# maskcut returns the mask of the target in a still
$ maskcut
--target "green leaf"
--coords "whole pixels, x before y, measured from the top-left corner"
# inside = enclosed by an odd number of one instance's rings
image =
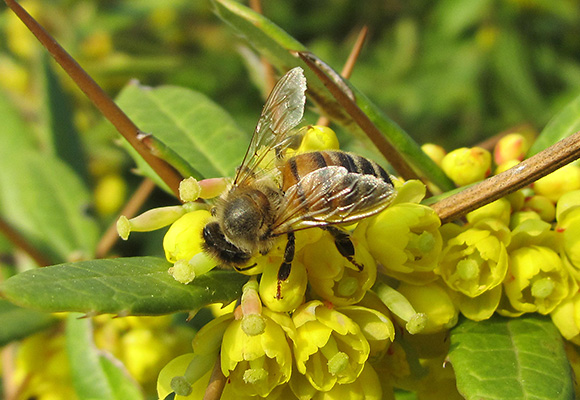
[[[92,327],[90,319],[78,319],[79,315],[70,314],[67,319],[66,340],[71,373],[74,387],[79,398],[95,400],[100,399],[106,400],[125,399],[143,399],[144,397],[137,384],[119,361],[100,351],[95,347],[92,336]]]
[[[0,299],[0,321],[2,321],[2,329],[0,329],[0,347],[6,345],[12,341],[21,339],[48,327],[55,323],[56,319],[47,313],[21,308],[7,301]]]
[[[164,259],[152,257],[134,257],[100,260],[94,260],[70,263],[26,271],[10,278],[0,285],[0,292],[11,301],[24,307],[53,312],[62,311],[75,311],[91,314],[110,313],[124,315],[159,315],[184,311],[190,311],[214,302],[228,303],[241,295],[241,287],[248,277],[232,271],[215,270],[196,278],[192,283],[185,285],[176,281],[167,271],[171,264]]]
[[[213,0],[217,15],[231,26],[249,42],[259,53],[280,70],[284,72],[292,67],[303,66],[308,83],[308,89],[307,94],[323,111],[363,140],[368,141],[365,134],[328,91],[316,76],[302,61],[292,55],[289,51],[303,51],[307,49],[287,33],[262,15],[233,0]],[[348,82],[346,83],[354,96],[356,103],[402,155],[424,176],[444,191],[454,188],[453,184],[433,161],[423,153],[419,146],[405,131],[389,118],[372,102]]]
[[[84,182],[89,182],[89,176],[85,153],[78,132],[75,127],[73,120],[74,112],[69,98],[62,86],[49,61],[50,59],[48,53],[43,53],[41,65],[43,76],[42,80],[44,92],[43,110],[45,138],[45,147],[50,148],[52,154],[65,162],[75,171],[80,175]]]
[[[532,399],[541,400],[574,399],[574,393],[572,373],[564,351],[562,337],[549,318],[537,316],[524,316],[512,319],[496,317],[486,321],[476,322],[465,319],[451,331],[451,347],[449,357],[456,374],[458,391],[467,399],[492,399],[499,400]]]
[[[529,150],[527,156],[530,157],[538,153],[548,147],[554,144],[560,140],[573,134],[580,130],[580,96],[578,96],[568,104],[550,120]]]
[[[2,159],[10,154],[37,148],[37,144],[34,135],[33,130],[26,123],[15,107],[9,100],[10,96],[0,89],[0,120],[2,123],[0,126],[0,136],[2,139],[2,146],[0,146],[0,167],[2,167]]]
[[[116,101],[144,133],[151,134],[176,153],[182,159],[189,164],[205,178],[227,176],[233,176],[235,169],[241,161],[249,141],[249,136],[240,129],[225,111],[201,93],[178,87],[166,86],[150,88],[131,83],[123,89]],[[138,155],[135,159],[143,173],[153,178],[157,177]]]
[[[92,256],[98,239],[99,229],[95,220],[87,214],[91,199],[89,192],[78,176],[62,160],[31,150],[24,149],[20,151],[8,152],[0,151],[0,212],[7,221],[38,249],[49,256],[56,263],[72,258],[88,258]]]

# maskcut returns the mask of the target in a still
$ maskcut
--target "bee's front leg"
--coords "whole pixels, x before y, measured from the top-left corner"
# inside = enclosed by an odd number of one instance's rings
[[[277,290],[276,299],[282,299],[281,291],[281,287],[282,281],[285,281],[289,277],[291,270],[291,265],[294,257],[295,251],[295,236],[294,232],[289,232],[287,235],[288,240],[286,246],[284,254],[284,260],[279,269],[278,274]]]
[[[340,254],[344,257],[351,263],[358,268],[359,271],[362,271],[364,267],[363,265],[359,263],[354,259],[355,255],[355,250],[354,245],[350,238],[350,234],[349,233],[334,226],[327,226],[323,228],[332,235],[334,239],[335,245]]]

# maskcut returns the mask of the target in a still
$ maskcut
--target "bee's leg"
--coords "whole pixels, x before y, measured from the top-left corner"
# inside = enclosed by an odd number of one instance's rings
[[[355,249],[353,244],[350,238],[350,234],[336,227],[332,226],[326,226],[324,229],[328,231],[332,235],[334,239],[335,245],[340,254],[344,257],[351,263],[358,268],[359,271],[362,271],[364,266],[360,264],[354,259],[355,253]]]
[[[287,280],[289,276],[291,271],[291,265],[294,257],[295,251],[295,236],[294,232],[289,232],[287,235],[288,240],[286,246],[284,254],[284,260],[279,269],[278,274],[277,290],[276,299],[282,299],[281,290],[281,282]]]

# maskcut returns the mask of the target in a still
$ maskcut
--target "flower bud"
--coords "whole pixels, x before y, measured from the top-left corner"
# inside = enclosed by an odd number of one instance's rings
[[[504,283],[504,291],[511,304],[516,310],[524,312],[538,312],[542,314],[547,314],[554,310],[557,305],[568,296],[568,275],[558,254],[549,248],[541,246],[533,245],[526,247],[522,247],[510,252],[509,270]]]
[[[504,198],[499,199],[487,204],[467,214],[466,218],[469,223],[473,224],[477,222],[486,218],[493,218],[499,220],[507,226],[510,222],[511,206],[510,202]]]
[[[294,340],[294,353],[298,372],[306,376],[311,385],[318,390],[327,391],[331,389],[337,384],[346,384],[354,382],[361,373],[369,355],[370,349],[369,343],[362,333],[358,325],[345,315],[333,309],[327,308],[319,301],[312,301],[299,307],[292,316],[296,329]]]
[[[442,160],[441,167],[448,177],[458,186],[464,186],[482,180],[490,174],[491,168],[491,155],[487,150],[477,147],[471,148],[462,148],[454,150],[446,155]]]
[[[538,180],[532,185],[536,193],[547,197],[554,202],[557,202],[562,195],[568,192],[580,189],[580,167],[573,164],[567,164],[561,168]]]
[[[335,133],[333,130],[325,126],[311,125],[305,128],[306,131],[299,147],[295,153],[301,153],[325,150],[339,150],[339,143]]]
[[[531,211],[517,211],[519,212],[515,212],[511,215],[509,227],[513,230],[524,222],[528,220],[537,220],[541,221],[541,219],[539,215],[535,212]]]
[[[497,143],[494,149],[494,160],[497,166],[509,161],[513,160],[522,161],[530,146],[526,138],[519,133],[511,133],[501,138]]]
[[[544,196],[539,195],[535,195],[526,199],[521,211],[531,211],[535,212],[539,215],[541,219],[547,222],[551,222],[554,220],[556,212],[555,205],[551,200]]]
[[[439,284],[435,283],[419,286],[402,283],[397,289],[413,306],[416,311],[427,316],[425,328],[419,333],[424,334],[430,334],[439,332],[450,329],[457,323],[458,317],[458,311],[447,293]]]
[[[446,154],[446,152],[444,148],[438,145],[430,143],[426,143],[421,146],[422,151],[438,165],[441,166],[441,163]]]
[[[98,180],[97,184],[94,190],[95,208],[100,215],[111,215],[119,210],[125,200],[127,188],[125,181],[117,174],[108,174]]]
[[[416,272],[430,272],[436,267],[442,246],[442,239],[439,231],[440,221],[437,215],[432,208],[418,204],[410,203],[402,203],[391,206],[369,221],[365,235],[371,254],[386,270],[387,274],[396,275],[397,278],[406,281],[413,281],[412,275],[404,276]]]
[[[524,204],[525,200],[525,196],[522,190],[518,190],[507,195],[505,197],[510,203],[512,212],[515,212],[520,211]]]
[[[510,160],[498,165],[494,171],[494,175],[499,175],[499,174],[508,170],[514,167],[520,163],[520,161],[514,160]]]

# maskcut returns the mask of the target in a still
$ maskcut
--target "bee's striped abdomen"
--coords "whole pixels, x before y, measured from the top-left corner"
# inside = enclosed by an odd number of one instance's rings
[[[387,183],[392,185],[391,179],[385,170],[375,162],[355,154],[338,151],[321,151],[315,152],[303,153],[290,158],[284,165],[282,169],[283,185],[282,189],[283,191],[297,183],[310,172],[329,166],[341,166],[347,169],[348,172],[366,175],[370,175],[380,179]]]

